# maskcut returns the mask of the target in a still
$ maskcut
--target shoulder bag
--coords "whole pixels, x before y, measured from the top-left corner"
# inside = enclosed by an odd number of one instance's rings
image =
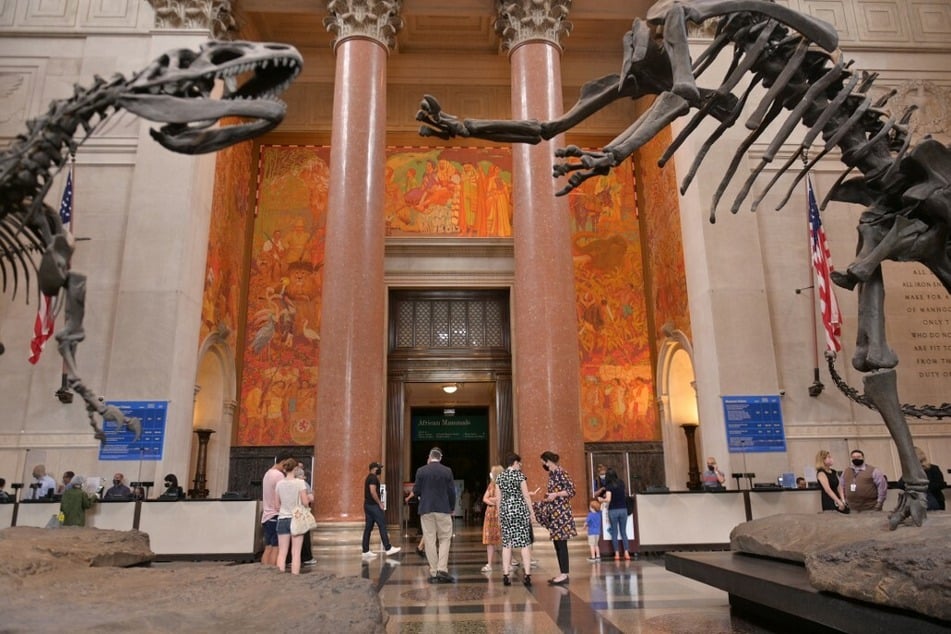
[[[292,514],[290,530],[292,535],[302,535],[308,533],[317,526],[316,520],[310,509],[306,506],[298,504],[295,508]]]

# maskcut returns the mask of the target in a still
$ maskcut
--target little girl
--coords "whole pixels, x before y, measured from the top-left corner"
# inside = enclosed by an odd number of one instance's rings
[[[595,562],[600,561],[599,542],[602,531],[602,524],[601,505],[598,500],[592,498],[589,502],[589,512],[585,521],[587,529],[588,543],[590,550],[589,562]]]

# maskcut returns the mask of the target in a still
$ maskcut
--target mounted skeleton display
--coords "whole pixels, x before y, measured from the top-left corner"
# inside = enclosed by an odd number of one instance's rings
[[[142,429],[138,419],[125,417],[119,409],[109,405],[82,381],[76,363],[76,346],[86,337],[83,328],[86,276],[70,269],[75,240],[63,227],[59,213],[44,202],[56,175],[76,151],[112,113],[124,110],[165,126],[151,130],[152,138],[171,151],[188,154],[213,152],[270,131],[282,121],[287,107],[277,99],[302,69],[302,58],[294,48],[283,44],[211,41],[196,51],[180,49],[167,52],[129,79],[118,74],[108,81],[96,76],[91,88],[75,87],[73,97],[52,102],[46,114],[27,122],[27,133],[19,135],[0,154],[0,267],[5,292],[10,286],[15,296],[22,279],[29,294],[31,277],[35,274],[37,291],[49,297],[59,297],[65,313],[65,325],[55,335],[64,364],[66,385],[82,397],[97,438],[103,442],[106,437],[96,416],[133,431],[137,438]],[[214,127],[224,117],[240,117],[242,121],[232,126]],[[224,81],[224,90],[219,98],[210,98],[218,78]]]
[[[951,293],[951,149],[930,137],[912,145],[908,129],[913,107],[895,117],[883,109],[892,92],[874,102],[870,92],[876,75],[851,70],[838,47],[838,33],[828,24],[766,0],[697,0],[655,3],[645,20],[637,19],[625,35],[622,72],[591,81],[582,88],[580,100],[562,116],[551,121],[462,119],[443,112],[437,100],[427,94],[417,115],[423,136],[479,138],[498,142],[537,143],[563,133],[616,100],[657,95],[649,109],[624,132],[596,152],[570,146],[555,151],[566,162],[556,164],[554,177],[568,176],[567,184],[557,193],[562,196],[589,178],[608,173],[678,118],[694,113],[659,161],[662,166],[708,116],[720,123],[701,147],[682,181],[681,193],[685,192],[711,146],[744,112],[753,89],[762,86],[766,92],[744,123],[751,132],[741,143],[714,194],[710,221],[715,221],[716,208],[748,150],[774,121],[788,111],[758,164],[741,187],[730,209],[735,213],[745,201],[755,181],[800,124],[808,128],[800,144],[751,204],[754,210],[768,192],[821,135],[823,145],[800,169],[778,207],[783,206],[796,186],[826,153],[837,148],[847,168],[831,189],[823,205],[830,200],[864,205],[860,221],[858,255],[843,273],[833,274],[837,286],[858,290],[858,325],[852,365],[864,375],[865,400],[879,411],[897,447],[906,490],[888,521],[892,529],[908,517],[918,526],[925,520],[927,478],[914,450],[911,433],[899,401],[895,368],[899,360],[885,339],[883,260],[914,261],[925,265]],[[719,18],[713,42],[692,62],[688,48],[687,25]],[[732,60],[723,82],[715,89],[698,87],[696,80],[727,49],[732,49]],[[930,415],[951,416],[940,407]],[[746,86],[733,92],[748,77]]]

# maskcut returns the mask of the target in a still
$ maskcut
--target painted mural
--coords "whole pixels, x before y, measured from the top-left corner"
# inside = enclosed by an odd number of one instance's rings
[[[652,281],[650,303],[653,309],[656,341],[661,342],[665,339],[661,329],[668,322],[691,338],[691,330],[680,217],[678,188],[674,163],[670,162],[663,168],[658,167],[658,160],[670,143],[671,133],[669,127],[654,138],[639,151],[636,174],[641,187],[642,207],[645,211],[643,221],[649,276]]]
[[[224,149],[218,153],[203,296],[200,341],[204,342],[210,334],[216,333],[233,348],[235,344],[240,302],[240,285],[244,268],[244,245],[251,211],[251,163],[252,142],[247,142]]]
[[[420,235],[450,237],[508,237],[512,235],[511,154],[510,148],[391,148],[387,153],[385,180],[385,207],[387,236]]]
[[[663,173],[646,172],[645,219],[638,216],[633,166],[590,180],[569,195],[578,309],[584,439],[590,442],[623,442],[660,440],[654,393],[651,324],[673,319],[680,329],[685,329],[686,301],[675,188]],[[256,214],[251,240],[242,370],[242,380],[236,446],[308,445],[315,441],[321,299],[330,148],[313,146],[262,146],[260,150]],[[386,225],[388,236],[508,237],[512,232],[511,155],[509,148],[388,148],[386,163]],[[220,293],[209,294],[211,306],[234,289],[215,273]],[[247,175],[237,172],[229,176],[229,192],[241,191]],[[242,195],[234,192],[230,205],[241,210]],[[656,275],[655,284],[644,284],[645,275]],[[648,319],[650,310],[658,311],[656,320]],[[226,243],[226,233],[213,239]]]
[[[236,444],[245,446],[313,444],[315,437],[321,296],[329,170],[329,148],[309,146],[261,146],[260,151],[257,211],[250,248],[251,254],[240,410]]]
[[[645,292],[641,229],[636,205],[633,168],[629,162],[605,176],[590,179],[569,194],[569,205],[573,228],[573,250],[578,308],[579,340],[581,359],[581,401],[583,434],[585,442],[623,442],[657,440],[660,434],[653,394],[653,365],[647,303]]]

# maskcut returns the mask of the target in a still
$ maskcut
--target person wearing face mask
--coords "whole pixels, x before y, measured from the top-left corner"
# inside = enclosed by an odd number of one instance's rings
[[[106,500],[129,500],[132,496],[132,492],[130,488],[124,484],[124,475],[121,473],[114,473],[113,484],[105,493],[103,498]]]
[[[842,483],[848,507],[854,511],[881,511],[887,494],[887,480],[881,470],[871,465],[865,463],[864,453],[857,449],[850,453],[851,467],[844,469]]]
[[[370,551],[370,538],[374,524],[378,526],[383,547],[386,555],[393,555],[400,552],[401,548],[391,545],[386,526],[383,504],[379,494],[380,490],[380,482],[379,477],[382,473],[383,465],[377,462],[370,462],[369,471],[364,483],[364,502],[365,524],[362,541],[362,556],[364,560],[375,558],[377,553]]]
[[[568,540],[577,534],[572,512],[570,500],[575,494],[575,486],[567,473],[559,464],[559,455],[551,451],[546,451],[540,455],[543,468],[548,474],[547,493],[543,501],[534,503],[534,510],[539,523],[548,528],[555,550],[560,574],[548,580],[549,585],[564,585],[568,583],[569,573]]]
[[[165,491],[160,495],[159,499],[164,500],[179,500],[184,499],[185,495],[183,488],[179,486],[177,477],[173,474],[167,474],[164,479]]]

